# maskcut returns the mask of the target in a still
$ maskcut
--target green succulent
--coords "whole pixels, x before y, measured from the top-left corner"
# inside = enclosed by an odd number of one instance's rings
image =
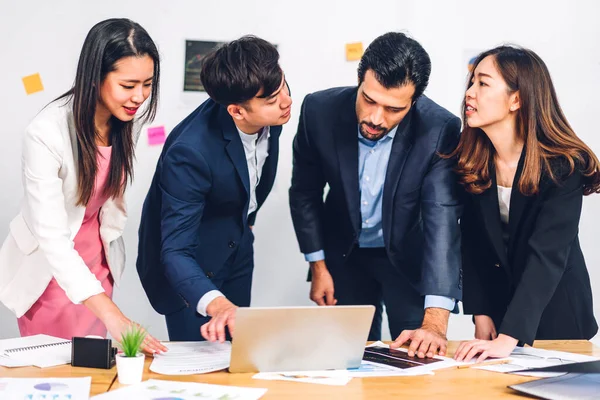
[[[123,351],[125,357],[136,357],[140,350],[142,346],[144,340],[147,334],[144,328],[136,325],[131,325],[126,331],[122,333],[121,338],[121,342],[120,344]]]

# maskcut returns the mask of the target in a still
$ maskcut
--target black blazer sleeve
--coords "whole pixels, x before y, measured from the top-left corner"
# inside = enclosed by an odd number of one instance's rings
[[[493,312],[481,279],[486,277],[481,277],[479,272],[480,270],[478,263],[482,262],[483,256],[480,252],[485,248],[481,240],[482,234],[484,238],[486,233],[482,231],[476,217],[476,209],[471,195],[466,194],[464,209],[460,222],[462,237],[462,261],[464,281],[463,284],[463,314],[482,315],[492,316]]]
[[[421,210],[425,238],[423,250],[424,254],[422,268],[422,294],[427,295],[435,295],[444,296],[460,300],[462,296],[460,277],[461,272],[460,235],[459,219],[462,211],[462,204],[460,196],[460,188],[457,183],[457,176],[453,169],[457,160],[442,158],[440,154],[449,154],[457,145],[460,132],[460,120],[452,116],[443,126],[430,167],[424,179],[421,191]]]
[[[289,198],[292,220],[301,251],[306,254],[325,249],[323,222],[324,207],[323,198],[324,188],[326,183],[317,151],[312,143],[307,122],[307,110],[310,96],[306,96],[302,105],[298,129],[293,144],[293,160],[292,183],[289,192]]]
[[[552,298],[565,270],[570,249],[577,236],[583,197],[583,178],[580,172],[576,171],[559,184],[550,184],[543,196],[541,209],[532,235],[529,240],[528,245],[530,251],[525,269],[501,324],[499,332],[510,336],[531,345],[534,341],[541,317],[544,310]]]

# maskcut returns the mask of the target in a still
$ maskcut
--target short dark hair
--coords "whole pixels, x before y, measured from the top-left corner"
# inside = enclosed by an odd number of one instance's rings
[[[400,87],[412,83],[415,87],[414,101],[421,96],[427,87],[431,70],[431,61],[427,52],[418,42],[402,33],[396,32],[389,32],[376,38],[367,48],[359,63],[358,72],[359,84],[363,82],[366,72],[372,70],[378,82],[387,89]]]
[[[252,99],[262,90],[261,98],[267,98],[279,89],[283,76],[283,72],[279,65],[279,54],[275,46],[268,42],[255,36],[248,35],[223,45],[218,48],[205,57],[202,66],[200,77],[203,87],[211,98],[218,103],[227,106],[231,104],[242,104]]]

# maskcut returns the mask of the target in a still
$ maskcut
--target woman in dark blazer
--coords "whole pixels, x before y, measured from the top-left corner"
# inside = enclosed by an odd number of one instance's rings
[[[458,158],[457,170],[467,193],[464,212],[461,219],[463,259],[463,301],[465,314],[474,314],[476,340],[461,343],[454,356],[458,361],[467,361],[478,355],[478,362],[490,357],[504,357],[509,355],[518,343],[532,344],[535,339],[588,339],[596,334],[598,327],[594,317],[590,282],[578,237],[578,227],[584,195],[599,192],[600,184],[599,164],[596,156],[574,133],[562,112],[546,65],[533,51],[515,47],[502,46],[482,53],[477,59],[470,77],[463,113],[465,125],[458,147],[452,155]]]

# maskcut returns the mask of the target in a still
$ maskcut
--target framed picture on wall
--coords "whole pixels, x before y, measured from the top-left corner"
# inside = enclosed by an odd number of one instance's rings
[[[184,91],[193,92],[203,92],[204,90],[200,80],[200,73],[203,60],[208,53],[223,43],[223,42],[206,41],[186,40],[185,64],[184,83]]]

